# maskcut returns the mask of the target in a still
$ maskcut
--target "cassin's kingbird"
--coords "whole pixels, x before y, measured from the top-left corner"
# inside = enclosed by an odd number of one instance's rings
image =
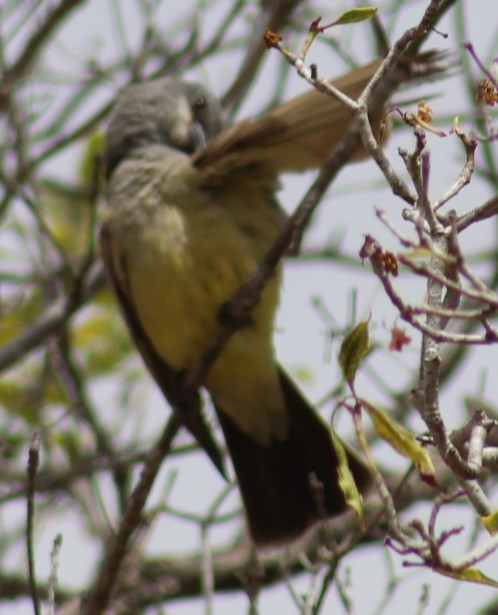
[[[132,336],[149,369],[167,399],[174,406],[179,379],[194,366],[219,326],[220,311],[255,270],[273,243],[286,218],[275,197],[280,172],[299,171],[322,165],[335,144],[344,136],[352,120],[347,108],[313,89],[255,120],[245,120],[223,131],[220,104],[201,86],[166,78],[128,87],[115,106],[108,128],[105,155],[108,206],[102,221],[102,250],[110,281]],[[210,368],[203,384],[213,400],[236,473],[252,538],[257,545],[279,544],[297,537],[318,520],[342,513],[346,507],[344,495],[338,484],[338,461],[328,428],[276,362],[272,337],[281,276],[279,270],[266,286],[247,326],[235,332]],[[376,69],[374,64],[349,73],[334,84],[350,96],[358,96]],[[219,467],[216,449],[201,416],[181,419]],[[349,464],[360,491],[370,483],[368,468],[349,451]]]

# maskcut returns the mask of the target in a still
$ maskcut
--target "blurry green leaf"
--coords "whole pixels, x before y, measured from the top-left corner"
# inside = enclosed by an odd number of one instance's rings
[[[31,425],[38,424],[40,405],[40,384],[36,382],[37,375],[28,375],[24,369],[21,374],[16,374],[15,376],[3,377],[0,381],[0,403],[6,412],[14,416],[18,416],[27,423]]]
[[[343,25],[355,23],[370,19],[377,13],[379,7],[359,7],[357,8],[353,8],[346,11],[336,20],[332,23],[335,25]]]
[[[115,370],[117,364],[127,357],[134,348],[120,316],[117,310],[113,308],[93,310],[92,315],[87,317],[82,321],[75,324],[72,329],[72,340],[73,346],[84,358],[86,377],[99,376]]]
[[[369,342],[368,321],[363,321],[358,324],[344,339],[341,345],[339,356],[339,362],[345,378],[348,383],[354,383],[355,375],[362,358],[368,353],[370,347]]]
[[[0,404],[10,413],[17,414],[22,406],[26,397],[26,381],[23,386],[15,378],[3,377],[0,381]]]
[[[66,406],[70,401],[66,391],[57,375],[53,371],[46,376],[44,386],[44,393],[43,400],[45,404],[62,405]]]
[[[89,229],[92,217],[87,194],[76,191],[69,191],[53,182],[46,182],[40,190],[38,200],[42,214],[46,224],[54,238],[69,256],[76,258],[82,255],[88,246],[89,233],[94,231]]]
[[[81,160],[79,174],[83,185],[88,186],[93,186],[98,173],[99,168],[102,167],[100,163],[104,149],[105,139],[105,133],[100,131],[94,133],[87,141],[84,148],[83,155]]]
[[[63,431],[58,430],[56,431],[52,431],[51,436],[51,444],[55,445],[65,453],[66,453],[68,460],[72,462],[76,461],[81,457],[83,449],[81,438],[81,434],[79,432]]]
[[[293,374],[301,383],[308,384],[312,383],[314,378],[314,374],[312,370],[308,366],[304,365],[300,365],[293,368]]]
[[[93,224],[95,220],[94,210],[95,204],[90,200],[97,186],[102,181],[101,174],[101,160],[104,144],[104,134],[96,131],[85,143],[79,171],[80,178],[77,185],[67,184],[57,180],[45,179],[40,183],[41,188],[38,194],[38,201],[43,209],[45,221],[58,243],[73,257],[81,256],[89,245],[90,234],[94,232]]]
[[[43,306],[39,292],[31,292],[31,293],[20,296],[18,300],[14,300],[2,303],[2,311],[0,319],[0,346],[9,342],[16,338],[22,332],[37,318]]]
[[[93,298],[93,304],[108,309],[113,309],[115,314],[118,314],[117,308],[117,304],[116,299],[110,288],[107,286],[98,292]]]
[[[25,453],[26,437],[25,433],[4,429],[0,439],[0,455],[3,460],[14,460],[20,452]]]

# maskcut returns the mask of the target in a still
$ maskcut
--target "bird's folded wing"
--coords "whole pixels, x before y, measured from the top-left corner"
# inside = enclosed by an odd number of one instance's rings
[[[276,174],[287,171],[300,171],[321,166],[327,159],[332,149],[346,134],[351,122],[351,113],[345,105],[313,88],[301,95],[277,107],[259,118],[243,120],[224,131],[209,141],[206,147],[196,153],[193,157],[193,164],[201,170],[209,173],[210,168],[221,172],[228,171],[232,167],[241,167],[256,163],[263,163]],[[379,66],[379,61],[357,69],[331,82],[334,86],[348,96],[354,98],[359,96]]]
[[[164,395],[171,405],[175,407],[175,393],[179,384],[179,375],[160,357],[146,333],[142,325],[134,304],[129,282],[128,267],[125,259],[113,245],[112,234],[104,227],[101,232],[101,240],[102,256],[107,273],[123,315],[133,339],[147,367]],[[186,411],[181,412],[181,421],[208,455],[221,474],[226,478],[226,472],[223,461],[223,456],[201,414],[198,410]]]

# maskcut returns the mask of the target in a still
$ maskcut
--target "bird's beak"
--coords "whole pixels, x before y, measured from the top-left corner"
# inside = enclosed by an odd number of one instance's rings
[[[192,147],[193,152],[206,147],[207,140],[205,131],[201,124],[197,122],[192,122],[189,128],[189,134],[190,140]]]

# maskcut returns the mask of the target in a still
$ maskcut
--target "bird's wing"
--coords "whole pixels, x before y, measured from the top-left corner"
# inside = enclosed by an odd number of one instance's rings
[[[179,381],[179,374],[174,370],[159,356],[141,323],[134,305],[133,298],[130,287],[127,263],[124,256],[113,243],[112,235],[104,225],[101,231],[101,242],[102,256],[108,276],[123,315],[133,339],[147,367],[164,395],[171,405],[175,408],[175,394],[178,389]],[[226,472],[221,452],[214,439],[201,414],[196,411],[185,410],[181,412],[181,421],[208,455],[221,474],[226,478]]]
[[[301,95],[279,106],[257,119],[246,119],[234,125],[209,141],[206,147],[196,153],[193,157],[193,164],[201,170],[207,170],[211,167],[227,168],[261,162],[270,167],[277,173],[288,171],[300,171],[321,166],[326,160],[332,149],[347,133],[351,120],[351,113],[342,103],[320,92],[313,88]],[[379,61],[365,66],[357,69],[333,81],[334,86],[350,97],[357,99],[379,66]],[[355,155],[355,159],[364,156],[363,152]]]

